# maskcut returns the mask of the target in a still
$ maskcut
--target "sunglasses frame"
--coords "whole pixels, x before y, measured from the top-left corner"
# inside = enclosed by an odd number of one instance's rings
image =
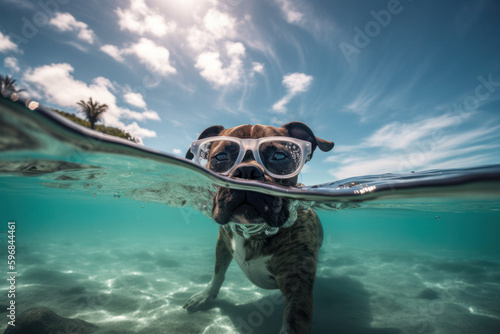
[[[239,154],[233,166],[228,171],[216,174],[227,176],[234,170],[236,166],[242,162],[247,151],[252,151],[255,161],[261,166],[268,175],[274,178],[283,179],[290,178],[298,175],[307,161],[309,161],[312,153],[312,144],[308,141],[303,140],[291,137],[279,136],[245,139],[235,137],[223,136],[216,136],[214,137],[210,137],[195,141],[191,145],[190,150],[193,155],[196,163],[205,168],[210,169],[202,165],[199,156],[199,150],[201,149],[202,145],[210,142],[221,141],[230,141],[239,144],[240,150]],[[299,166],[295,172],[284,175],[280,175],[273,173],[267,169],[261,160],[258,149],[261,144],[269,141],[288,141],[297,145],[301,150],[301,160]]]

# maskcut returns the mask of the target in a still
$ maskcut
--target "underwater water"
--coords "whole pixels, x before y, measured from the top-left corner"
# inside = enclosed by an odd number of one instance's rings
[[[235,262],[231,264],[221,291],[209,309],[188,314],[182,307],[190,296],[205,287],[213,272],[218,225],[210,219],[211,199],[217,186],[257,191],[292,198],[297,209],[312,207],[322,220],[325,237],[320,253],[314,293],[313,333],[500,333],[500,166],[368,176],[336,181],[322,185],[288,189],[246,181],[236,181],[213,174],[189,162],[83,129],[41,108],[30,110],[21,103],[0,99],[0,226],[3,236],[0,240],[4,276],[15,270],[15,298],[7,297],[12,283],[4,279],[0,282],[0,330],[12,333],[13,327],[8,325],[9,303],[15,299],[15,317],[20,320],[24,311],[43,306],[66,318],[80,319],[96,326],[82,330],[77,322],[68,322],[53,333],[279,333],[284,304],[277,291],[260,289],[249,282]],[[15,268],[9,269],[6,261],[11,225],[15,225]]]

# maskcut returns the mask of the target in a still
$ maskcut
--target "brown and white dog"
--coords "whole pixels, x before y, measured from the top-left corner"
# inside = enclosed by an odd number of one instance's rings
[[[215,197],[212,215],[215,221],[220,224],[219,235],[216,246],[216,259],[213,277],[205,289],[191,297],[182,307],[191,312],[198,310],[216,298],[225,278],[225,273],[233,257],[252,284],[264,289],[279,289],[285,298],[286,304],[280,333],[310,333],[312,320],[313,298],[312,296],[317,264],[318,252],[323,240],[323,230],[317,215],[310,209],[300,211],[293,213],[294,221],[290,222],[291,206],[289,199],[259,193],[220,187]],[[334,143],[316,137],[308,126],[299,122],[291,122],[279,128],[270,126],[256,125],[243,125],[225,130],[222,126],[212,126],[203,131],[198,139],[219,136],[227,136],[241,138],[258,138],[276,136],[291,137],[311,142],[313,151],[318,148],[325,152],[333,149]],[[254,158],[252,152],[247,151],[242,162],[235,166],[228,177],[249,180],[258,180],[284,186],[296,186],[298,175],[288,179],[277,179],[270,177]],[[241,234],[241,229],[226,227],[229,222],[240,224],[267,224],[268,227],[279,228],[278,232],[270,236],[263,232],[249,236]],[[193,159],[193,154],[189,151],[185,158]]]

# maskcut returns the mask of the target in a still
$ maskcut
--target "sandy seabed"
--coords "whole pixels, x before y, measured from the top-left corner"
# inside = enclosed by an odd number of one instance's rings
[[[284,302],[278,291],[263,290],[252,285],[234,262],[230,266],[223,286],[218,297],[207,309],[189,314],[181,307],[190,296],[204,288],[213,271],[215,242],[199,239],[168,239],[161,242],[145,242],[97,238],[93,240],[66,240],[59,242],[25,242],[18,245],[16,292],[16,314],[18,319],[24,311],[36,307],[45,307],[66,318],[77,318],[98,326],[96,333],[201,333],[205,334],[226,333],[279,333]],[[337,244],[326,240],[321,252],[315,285],[313,333],[500,333],[500,261],[484,258],[465,258],[449,252],[434,253],[353,248],[347,245]],[[0,302],[2,315],[1,332],[7,328],[6,313],[7,301]],[[7,295],[8,285],[4,281],[0,287],[2,297]],[[57,333],[79,333],[73,328],[67,328]]]

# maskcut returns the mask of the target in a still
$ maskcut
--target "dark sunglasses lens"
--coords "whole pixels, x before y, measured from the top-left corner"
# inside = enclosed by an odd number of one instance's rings
[[[230,141],[218,140],[220,141],[214,141],[202,144],[199,150],[199,160],[201,165],[217,173],[223,173],[229,171],[235,164],[240,151],[240,147],[238,143]]]
[[[300,146],[290,141],[267,141],[259,145],[259,152],[260,158],[265,168],[272,173],[279,175],[287,175],[296,172],[301,166],[302,156],[303,152]]]

